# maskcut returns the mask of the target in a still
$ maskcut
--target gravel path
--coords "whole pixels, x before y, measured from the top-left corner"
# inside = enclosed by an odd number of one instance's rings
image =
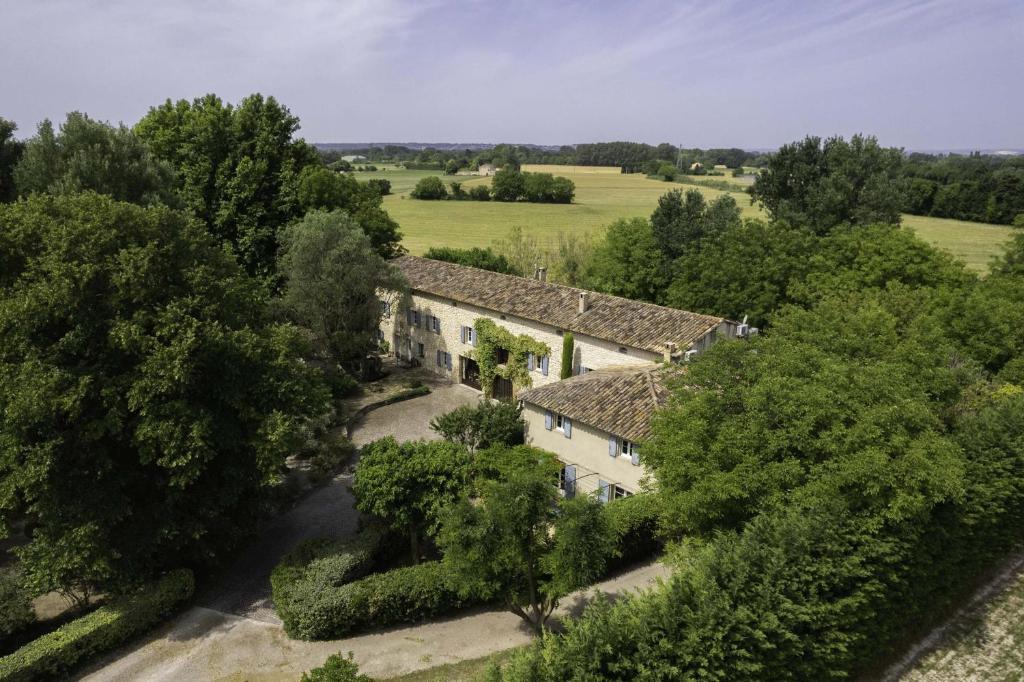
[[[253,544],[240,554],[219,580],[214,581],[197,595],[194,606],[148,641],[118,652],[93,668],[87,679],[161,679],[160,669],[176,670],[189,661],[204,660],[203,666],[217,667],[216,659],[236,660],[223,651],[225,646],[243,651],[248,647],[231,642],[234,632],[262,632],[261,645],[269,648],[251,653],[258,659],[275,656],[284,661],[290,661],[293,649],[303,643],[294,643],[285,636],[271,601],[269,575],[281,558],[301,541],[314,537],[344,537],[354,534],[358,525],[358,516],[350,489],[352,474],[346,472],[303,498],[297,505],[265,527]],[[438,438],[429,428],[430,419],[459,406],[479,402],[480,394],[465,386],[451,384],[440,378],[426,377],[432,393],[371,411],[353,426],[352,440],[359,447],[390,434],[401,440]],[[120,659],[137,661],[141,659],[148,665],[158,665],[152,671],[124,676]],[[185,677],[167,677],[162,679],[216,679],[196,670]],[[245,678],[251,680],[244,659],[238,659]]]

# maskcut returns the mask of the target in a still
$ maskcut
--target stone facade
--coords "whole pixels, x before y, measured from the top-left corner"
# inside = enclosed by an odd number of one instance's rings
[[[426,367],[455,381],[462,381],[463,358],[471,359],[475,346],[462,340],[462,327],[472,327],[477,319],[489,318],[515,335],[525,334],[538,341],[547,344],[551,351],[548,362],[548,372],[545,377],[539,367],[530,373],[533,385],[537,386],[556,381],[560,378],[563,335],[564,331],[535,321],[518,318],[482,308],[414,291],[409,297],[383,318],[381,325],[382,337],[389,342],[392,352],[401,359],[417,361]],[[662,360],[662,356],[649,351],[616,345],[608,341],[574,333],[574,375],[584,368],[589,370],[629,364],[641,365]],[[445,363],[438,365],[437,351],[451,355],[451,368]],[[419,324],[409,324],[408,310],[419,312]],[[433,317],[438,320],[439,333],[435,331],[432,323]],[[420,356],[420,343],[424,352]]]
[[[643,466],[633,465],[631,456],[621,454],[621,439],[622,438],[573,419],[568,438],[564,428],[558,428],[557,415],[553,415],[552,429],[545,428],[548,410],[527,402],[523,406],[523,417],[526,423],[526,442],[535,446],[554,453],[563,464],[572,467],[573,493],[578,494],[599,493],[611,500],[616,494],[615,486],[627,493],[638,493],[645,473]],[[612,437],[616,438],[615,444],[616,452],[615,457],[610,455],[609,441]],[[563,474],[563,491],[565,483]]]

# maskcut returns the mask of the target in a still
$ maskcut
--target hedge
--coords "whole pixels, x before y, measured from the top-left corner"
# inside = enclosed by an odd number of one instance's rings
[[[477,602],[460,598],[448,581],[442,562],[435,561],[372,575],[338,587],[322,589],[316,596],[315,601],[305,604],[303,609],[292,612],[284,624],[286,633],[293,638],[308,640],[326,640],[340,638],[371,627],[382,627],[404,623],[414,623],[449,613]]]
[[[119,599],[30,642],[10,655],[0,659],[0,678],[6,682],[19,682],[63,675],[85,659],[117,647],[161,620],[192,595],[195,586],[192,572],[181,568],[168,574],[145,591]]]
[[[9,570],[0,570],[0,641],[24,629],[35,622],[35,616],[28,591],[24,589],[21,583],[19,574],[15,571]]]
[[[352,539],[314,539],[302,543],[282,559],[271,573],[272,598],[276,611],[281,618],[287,632],[302,620],[302,615],[307,609],[314,608],[324,591],[329,591],[366,575],[373,567],[383,543],[381,534],[374,530],[367,530]]]
[[[618,499],[608,503],[604,508],[610,524],[616,533],[618,554],[609,563],[609,570],[615,570],[653,555],[664,546],[657,536],[659,512],[656,496],[649,494],[638,494],[630,497]]]

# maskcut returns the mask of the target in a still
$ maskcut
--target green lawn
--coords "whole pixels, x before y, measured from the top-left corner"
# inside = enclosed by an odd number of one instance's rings
[[[406,248],[413,254],[421,254],[432,246],[484,247],[505,236],[511,227],[520,226],[527,233],[552,241],[559,232],[598,233],[616,219],[650,215],[660,196],[672,188],[693,189],[695,185],[649,179],[641,174],[622,175],[613,169],[566,166],[524,166],[525,170],[542,170],[570,177],[576,184],[575,203],[567,205],[461,201],[422,201],[409,198],[408,194],[420,178],[441,173],[437,171],[386,170],[370,173],[356,173],[358,178],[382,177],[391,180],[393,194],[385,198],[384,207],[401,227]],[[903,223],[924,239],[950,252],[976,271],[985,272],[991,259],[1010,238],[1015,229],[1005,226],[905,215]],[[747,217],[764,217],[763,211],[751,205],[750,197],[743,191],[742,180],[723,175],[708,179],[736,183],[736,191],[730,192]],[[471,176],[445,176],[446,182],[461,181],[465,188],[490,182],[490,178]],[[710,200],[725,193],[716,189],[697,187]]]

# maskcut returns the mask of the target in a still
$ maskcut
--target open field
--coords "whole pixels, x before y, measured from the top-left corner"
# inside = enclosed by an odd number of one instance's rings
[[[441,173],[437,171],[387,170],[370,173],[357,173],[358,178],[382,177],[391,180],[393,194],[385,198],[384,207],[400,225],[404,235],[404,244],[412,254],[421,254],[432,246],[485,247],[505,236],[512,226],[521,226],[526,233],[552,240],[559,232],[595,234],[617,219],[639,216],[648,217],[655,207],[660,196],[671,189],[699,189],[710,200],[722,195],[723,191],[689,184],[649,179],[641,174],[622,175],[616,168],[545,165],[523,165],[525,170],[548,172],[572,178],[576,186],[575,203],[568,205],[459,201],[421,201],[410,199],[408,194],[420,178]],[[908,215],[903,215],[904,224],[925,240],[949,251],[979,273],[987,271],[990,260],[1011,237],[1015,229],[1004,226]],[[729,192],[742,208],[744,217],[765,217],[744,191],[744,180],[727,176],[716,176],[710,179],[735,183],[737,191]],[[474,176],[444,176],[445,182],[460,181],[465,188],[490,182],[490,178]]]
[[[1021,230],[1004,225],[998,225],[903,214],[903,224],[912,229],[924,240],[949,251],[962,260],[972,269],[979,272],[987,272],[992,258],[1000,254],[1002,246]]]

